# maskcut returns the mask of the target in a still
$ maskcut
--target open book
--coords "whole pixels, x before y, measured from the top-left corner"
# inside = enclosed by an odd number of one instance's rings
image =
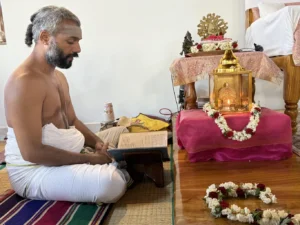
[[[168,135],[167,131],[157,131],[153,132],[131,133],[124,133],[120,135],[119,141],[118,148],[114,149],[108,149],[108,153],[117,161],[121,161],[124,160],[124,153],[129,153],[150,152],[160,152],[162,156],[162,160],[169,160],[168,149],[167,151],[168,141]]]

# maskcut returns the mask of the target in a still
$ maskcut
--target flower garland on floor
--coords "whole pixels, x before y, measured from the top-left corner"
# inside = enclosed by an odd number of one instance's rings
[[[229,139],[235,140],[238,141],[244,141],[249,139],[255,134],[260,118],[261,112],[261,108],[259,105],[253,104],[252,108],[250,112],[251,113],[250,120],[246,127],[241,131],[235,131],[230,128],[227,124],[226,120],[223,116],[219,111],[212,108],[210,104],[211,103],[206,103],[203,107],[203,111],[209,116],[213,118],[214,118],[215,123],[217,124],[221,131],[223,135]]]
[[[226,217],[230,220],[253,224],[266,225],[300,225],[300,214],[293,215],[288,213],[283,210],[279,210],[267,209],[266,210],[258,209],[252,212],[246,207],[242,208],[234,204],[231,205],[222,199],[232,197],[246,198],[250,195],[260,198],[264,203],[268,204],[273,203],[277,203],[276,196],[272,194],[271,189],[263,184],[242,183],[240,186],[232,182],[227,182],[219,185],[218,187],[214,184],[210,185],[206,191],[206,195],[204,199],[211,210],[211,214],[216,218],[221,217]]]

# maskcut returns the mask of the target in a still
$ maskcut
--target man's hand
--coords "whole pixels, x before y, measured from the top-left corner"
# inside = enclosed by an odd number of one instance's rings
[[[107,157],[105,158],[109,161],[106,163],[108,163],[112,162],[112,158],[111,157],[107,151],[109,143],[108,145],[108,143],[104,143],[99,141],[99,142],[96,143],[95,148],[95,154],[97,154],[102,157]]]
[[[94,148],[96,150],[101,150],[103,147],[105,143],[102,141],[97,141]]]

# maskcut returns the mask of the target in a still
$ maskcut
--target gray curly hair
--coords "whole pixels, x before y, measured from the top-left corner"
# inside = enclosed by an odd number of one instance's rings
[[[69,20],[74,21],[78,26],[82,26],[81,25],[80,21],[77,16],[67,9],[62,7],[52,6],[47,6],[42,8],[32,15],[30,19],[31,23],[27,28],[25,41],[26,45],[31,46],[33,42],[37,43],[40,33],[44,30],[48,31],[51,35],[55,35],[58,29],[59,24],[64,20]]]

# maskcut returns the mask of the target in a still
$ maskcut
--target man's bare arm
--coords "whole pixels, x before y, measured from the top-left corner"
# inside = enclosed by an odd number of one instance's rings
[[[103,141],[96,135],[91,131],[76,117],[75,121],[74,122],[74,126],[84,135],[85,139],[85,144],[90,147],[95,148],[96,143],[99,142],[103,143]]]
[[[39,78],[27,75],[20,77],[8,86],[5,92],[6,96],[6,102],[7,112],[10,117],[11,125],[14,130],[16,136],[17,142],[24,160],[39,164],[51,166],[55,166],[84,163],[99,164],[103,164],[110,161],[107,157],[97,154],[89,155],[70,152],[42,144],[42,112],[43,102],[46,96],[46,90],[44,81]]]
[[[68,83],[65,77],[61,72],[57,71],[59,76],[60,77],[57,78],[61,80],[61,84],[63,87],[67,104],[67,115],[68,121],[70,125],[74,125],[76,128],[78,130],[84,135],[85,139],[85,144],[90,147],[95,148],[95,145],[98,143],[102,143],[103,145],[103,141],[96,135],[85,126],[77,117],[71,100],[69,92],[69,88]]]

